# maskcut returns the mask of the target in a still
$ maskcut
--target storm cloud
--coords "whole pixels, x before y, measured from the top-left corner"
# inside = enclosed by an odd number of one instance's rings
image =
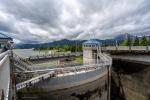
[[[128,32],[131,33],[143,32],[150,31],[150,4],[149,0],[10,0],[0,0],[0,31],[2,31],[6,34],[14,38],[16,42],[30,43],[41,42],[48,42],[56,40],[65,39],[82,39],[97,38],[101,39],[108,38],[112,38],[119,34]]]

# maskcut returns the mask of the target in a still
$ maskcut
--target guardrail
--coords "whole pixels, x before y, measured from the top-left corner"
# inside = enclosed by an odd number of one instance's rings
[[[7,51],[5,52],[0,54],[0,90],[2,91],[4,100],[8,100],[9,99],[10,85],[10,67],[9,56],[9,52],[11,51]]]

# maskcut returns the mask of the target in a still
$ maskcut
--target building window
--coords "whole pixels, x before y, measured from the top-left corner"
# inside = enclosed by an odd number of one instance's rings
[[[92,45],[92,47],[95,47],[95,45]]]

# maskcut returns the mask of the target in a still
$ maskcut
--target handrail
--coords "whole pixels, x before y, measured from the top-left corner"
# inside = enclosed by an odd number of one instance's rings
[[[26,59],[20,57],[15,53],[13,51],[13,55],[16,59],[17,58],[23,62],[25,62],[29,65],[33,65],[34,64]]]
[[[22,66],[22,67],[27,70],[32,70],[31,63],[30,64],[26,62],[23,58],[19,57],[17,54],[13,53],[13,60],[23,65]]]
[[[50,78],[48,77],[54,73],[54,71],[53,71],[51,72],[50,72],[46,74],[41,75],[39,76],[26,81],[18,84],[16,85],[17,89],[18,90],[27,86],[28,85],[34,84],[39,82],[40,80],[41,82],[41,78],[44,79]]]
[[[11,51],[9,49],[8,51],[1,53],[0,54],[0,59],[1,59]]]

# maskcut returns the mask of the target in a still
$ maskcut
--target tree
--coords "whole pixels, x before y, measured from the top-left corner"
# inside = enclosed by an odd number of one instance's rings
[[[130,38],[126,38],[126,40],[125,38],[121,44],[121,46],[131,46],[132,42],[131,44],[131,39]]]
[[[143,36],[140,41],[140,45],[143,46],[147,46],[148,44],[148,40],[146,36]]]
[[[139,46],[139,39],[136,35],[134,42],[133,41],[133,46]]]

